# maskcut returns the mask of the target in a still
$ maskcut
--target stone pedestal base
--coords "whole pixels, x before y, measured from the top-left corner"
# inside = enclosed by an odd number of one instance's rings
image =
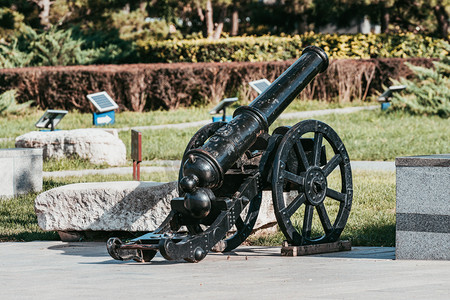
[[[397,185],[396,200],[396,259],[441,260],[450,260],[450,154],[445,155],[438,155],[407,157],[400,157],[396,159],[396,181]]]
[[[0,196],[9,197],[30,192],[42,190],[43,155],[42,149],[32,149],[14,148],[12,149],[0,149]]]

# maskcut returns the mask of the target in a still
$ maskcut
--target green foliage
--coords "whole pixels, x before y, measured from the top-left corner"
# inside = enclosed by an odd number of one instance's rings
[[[138,9],[131,12],[127,12],[121,11],[112,13],[110,16],[111,22],[111,26],[119,31],[121,39],[126,40],[147,39],[154,40],[164,40],[172,37],[169,31],[169,25],[167,21],[163,19],[152,18],[148,18],[147,13]]]
[[[394,94],[392,101],[392,109],[397,110],[403,110],[412,114],[427,115],[438,115],[444,118],[450,118],[450,58],[447,56],[440,61],[434,62],[434,70],[407,64],[414,72],[416,76],[413,80],[408,80],[403,78],[399,81],[392,80],[396,84],[401,84],[407,86],[404,92]],[[450,45],[446,48],[450,51]]]
[[[39,33],[29,27],[20,35],[9,43],[0,44],[0,67],[7,68],[36,66],[83,65],[106,63],[114,63],[135,62],[136,56],[132,43],[122,40],[115,35],[112,31],[108,33],[100,32],[96,32],[93,34],[85,34],[77,27],[73,27],[66,30],[57,28],[55,25],[50,30]]]
[[[266,36],[258,37],[238,37],[226,38],[215,41],[204,39],[178,41],[174,40],[159,42],[151,40],[137,40],[137,47],[144,62],[219,62],[242,61],[265,61],[294,59],[299,57],[303,48],[309,45],[315,45],[323,48],[331,58],[361,58],[386,57],[398,57],[402,58],[413,57],[436,57],[449,54],[446,41],[426,36],[404,33],[396,35],[374,34],[365,35],[361,34],[353,35],[321,34],[306,33],[308,34],[285,37]]]
[[[29,49],[34,53],[33,65],[44,66],[69,65],[90,64],[93,59],[93,55],[92,51],[81,49],[82,44],[82,40],[72,38],[72,29],[64,30],[59,30],[55,27],[53,27],[48,31],[44,32],[41,34],[35,34],[35,32],[30,32],[29,36],[31,41]]]
[[[22,113],[28,109],[33,101],[29,101],[24,103],[18,104],[16,101],[15,97],[16,91],[14,90],[10,90],[0,94],[0,116],[2,116],[12,114],[18,114]]]
[[[7,67],[44,66],[67,65],[88,64],[93,62],[94,54],[91,50],[82,50],[81,47],[84,41],[72,38],[72,30],[58,30],[55,26],[46,32],[38,33],[28,26],[26,31],[21,35],[13,40],[9,45],[0,45],[0,62],[2,66]]]
[[[7,68],[24,67],[29,66],[33,58],[33,54],[28,52],[22,51],[19,47],[19,42],[16,38],[11,43],[7,44],[0,44],[0,68]]]
[[[21,32],[25,30],[24,17],[23,15],[9,8],[4,7],[0,7],[0,41],[3,41],[9,39],[9,37],[14,35],[17,32]]]

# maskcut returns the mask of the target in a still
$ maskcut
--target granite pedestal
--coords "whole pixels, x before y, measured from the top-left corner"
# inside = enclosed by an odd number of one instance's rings
[[[43,153],[42,149],[35,149],[14,148],[10,149],[0,149],[0,197],[9,197],[34,191],[38,191],[42,190],[43,157]]]
[[[450,260],[450,154],[424,156],[402,157],[396,158],[396,182],[397,186],[396,197],[396,259],[446,260]]]

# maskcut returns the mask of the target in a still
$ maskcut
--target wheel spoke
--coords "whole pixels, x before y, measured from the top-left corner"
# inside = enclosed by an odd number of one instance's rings
[[[324,203],[322,202],[321,204],[316,207],[321,222],[324,229],[325,233],[327,233],[331,232],[333,228],[327,213]]]
[[[324,166],[323,170],[326,177],[337,167],[342,160],[342,158],[340,154],[335,154],[332,159]]]
[[[290,218],[305,201],[306,199],[305,194],[301,193],[303,194],[300,194],[285,208],[283,213],[285,212],[287,216],[288,217]]]
[[[314,154],[313,161],[313,165],[318,166],[319,166],[320,162],[321,151],[322,145],[323,136],[322,133],[318,132],[315,132],[314,137],[314,147],[313,156]]]
[[[326,196],[327,196],[331,198],[341,202],[345,202],[346,198],[347,198],[346,194],[338,192],[330,188],[327,188],[326,192]]]
[[[242,229],[245,225],[241,217],[238,217],[236,220],[235,225],[237,229]]]
[[[290,182],[298,184],[301,186],[304,186],[304,182],[305,178],[295,174],[286,170],[284,170],[282,174],[283,174],[284,179],[285,179]]]
[[[300,140],[299,140],[295,143],[295,147],[294,147],[303,165],[305,170],[307,170],[309,167],[309,163],[306,155]]]
[[[313,217],[314,208],[312,205],[308,205],[308,203],[305,207],[305,212],[303,225],[302,230],[302,236],[308,238],[312,237],[311,236],[312,221]]]

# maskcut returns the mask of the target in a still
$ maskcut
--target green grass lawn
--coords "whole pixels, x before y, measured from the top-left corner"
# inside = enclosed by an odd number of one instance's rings
[[[354,171],[354,194],[352,210],[346,227],[341,238],[351,240],[353,245],[388,246],[394,246],[395,242],[395,174],[391,172],[376,172]],[[0,200],[0,241],[58,240],[59,238],[56,232],[44,232],[38,227],[36,216],[34,212],[34,200],[38,194],[32,193],[7,200]],[[44,190],[71,183],[131,180],[131,175],[110,175],[106,176],[90,175],[89,176],[56,178],[44,179]],[[284,238],[283,233],[279,232],[271,235],[256,237],[250,236],[248,243],[255,245],[263,245],[280,246]],[[167,173],[152,174],[142,173],[142,180],[163,182],[177,180],[177,172],[165,172]]]
[[[401,112],[389,113],[374,110],[342,115],[325,115],[316,118],[332,126],[342,138],[352,160],[393,160],[398,156],[450,153],[450,146],[449,137],[450,119],[444,119],[434,116],[412,116]],[[143,138],[143,152],[144,160],[174,159],[180,159],[187,143],[198,128],[142,130]],[[167,112],[163,111],[140,113],[124,112],[117,115],[116,122],[113,127],[117,128],[203,120],[209,118],[208,108],[191,108]],[[34,123],[41,113],[36,112],[22,117],[11,116],[0,119],[0,137],[8,137],[13,138],[34,129]],[[108,166],[95,166],[86,161],[74,159],[65,162],[51,161],[45,163],[44,170],[49,171],[67,169],[103,168]],[[69,113],[61,123],[60,129],[91,128],[91,114]],[[327,104],[317,101],[296,101],[289,107],[289,111],[310,110],[341,107],[341,104]],[[285,125],[292,126],[302,119],[279,120],[271,126],[271,131],[278,126]],[[123,131],[118,134],[127,147],[127,153],[130,153],[130,131]],[[1,148],[14,148],[14,140],[0,141]]]
[[[356,113],[339,115],[335,114],[317,117],[317,119],[328,124],[339,134],[345,145],[352,160],[388,161],[392,161],[399,156],[437,154],[442,153],[450,153],[450,119],[444,119],[434,116],[413,116],[403,113],[387,113],[376,110],[374,111],[364,111]],[[188,142],[197,129],[192,127],[184,129],[142,130],[142,139],[143,155],[145,160],[164,159],[180,159]],[[271,130],[283,125],[292,126],[303,119],[295,119],[293,120],[281,120],[276,122],[271,126]],[[127,146],[127,154],[130,150],[130,132],[122,132],[118,134]]]

